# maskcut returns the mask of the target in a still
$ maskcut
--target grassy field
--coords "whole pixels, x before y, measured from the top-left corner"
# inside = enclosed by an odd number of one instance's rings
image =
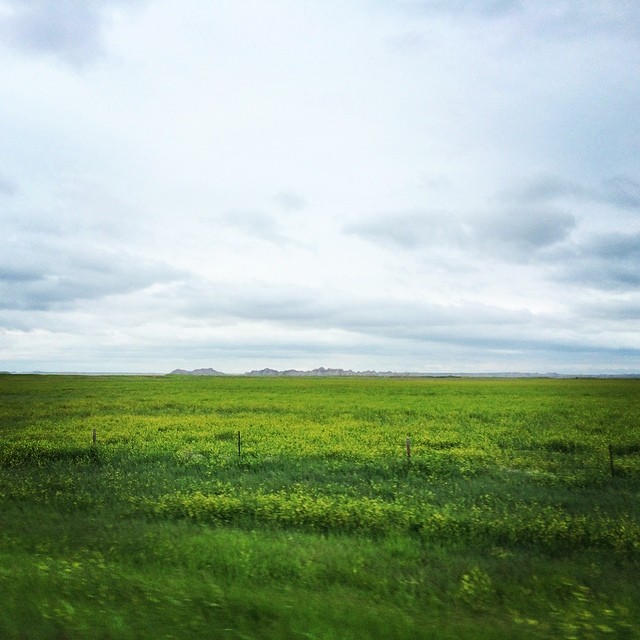
[[[254,378],[3,376],[0,384],[0,638],[227,638],[231,639],[548,638],[640,638],[640,380],[567,380]],[[411,442],[411,459],[407,459],[406,438]]]

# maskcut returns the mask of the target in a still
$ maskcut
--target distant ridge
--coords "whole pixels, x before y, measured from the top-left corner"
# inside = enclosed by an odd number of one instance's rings
[[[211,368],[200,368],[189,371],[182,369],[176,369],[172,371],[169,375],[179,375],[202,376],[225,376],[226,374],[218,371]]]
[[[563,374],[550,372],[546,373],[506,372],[474,373],[463,372],[455,373],[400,372],[385,371],[381,372],[373,370],[359,371],[354,371],[350,369],[320,367],[310,370],[289,369],[281,371],[270,368],[255,370],[241,374],[227,374],[211,368],[203,368],[191,370],[175,369],[168,375],[211,376],[217,376],[238,375],[248,377],[402,377],[445,378],[639,378],[640,374]]]
[[[1,376],[21,375],[90,376],[127,376],[160,377],[169,375],[225,377],[345,377],[416,378],[442,378],[526,379],[542,378],[553,379],[640,379],[640,372],[626,373],[562,373],[550,372],[544,373],[526,372],[402,372],[369,370],[360,371],[321,367],[311,370],[301,370],[291,369],[280,371],[269,368],[242,373],[226,373],[210,368],[203,368],[191,370],[175,369],[169,373],[153,372],[81,371],[0,371]]]
[[[294,369],[290,369],[282,371],[267,368],[260,370],[256,370],[243,374],[247,376],[271,376],[294,377],[340,377],[363,376],[386,376],[395,375],[390,372],[380,373],[373,371],[356,372],[352,370],[346,370],[339,368],[330,368],[321,367],[311,370],[303,371]]]
[[[350,369],[320,367],[312,370],[302,370],[291,369],[280,371],[269,368],[248,372],[241,375],[256,377],[423,377],[446,378],[468,378],[472,377],[501,378],[533,378],[544,377],[548,378],[575,377],[591,377],[589,376],[578,376],[549,373],[542,374],[534,373],[509,372],[475,373],[443,373],[409,372],[377,371],[373,370],[359,371],[354,371]]]

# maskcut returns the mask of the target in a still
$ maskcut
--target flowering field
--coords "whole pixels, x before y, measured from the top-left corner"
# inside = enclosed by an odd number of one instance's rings
[[[0,638],[629,638],[640,637],[640,503],[640,380],[257,378],[4,376],[0,383]]]

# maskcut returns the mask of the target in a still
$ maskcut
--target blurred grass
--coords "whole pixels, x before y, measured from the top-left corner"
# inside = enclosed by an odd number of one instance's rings
[[[299,379],[0,376],[0,638],[367,638],[634,638],[640,627],[640,589],[637,578],[640,543],[640,380]],[[615,478],[610,475],[608,444],[615,448]],[[413,458],[407,462],[404,445],[410,434]],[[242,455],[237,452],[237,431],[242,435]],[[92,446],[91,430],[97,430],[97,447]]]

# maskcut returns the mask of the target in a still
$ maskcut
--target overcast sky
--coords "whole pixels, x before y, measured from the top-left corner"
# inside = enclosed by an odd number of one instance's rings
[[[566,373],[640,372],[640,2],[633,0],[27,0],[0,0],[0,370],[159,372],[204,366],[235,373],[261,367],[310,369],[318,366],[424,372],[556,371]]]

